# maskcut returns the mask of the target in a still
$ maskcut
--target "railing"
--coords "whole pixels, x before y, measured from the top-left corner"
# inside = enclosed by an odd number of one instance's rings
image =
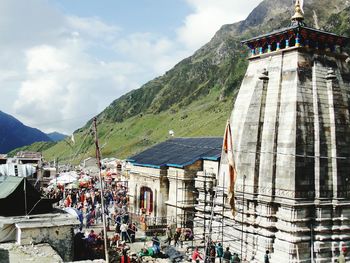
[[[134,213],[129,213],[131,218],[132,222],[136,223],[136,225],[141,226],[142,223],[146,225],[147,227],[152,226],[167,225],[175,222],[176,221],[174,217],[152,217],[145,215],[141,215]]]

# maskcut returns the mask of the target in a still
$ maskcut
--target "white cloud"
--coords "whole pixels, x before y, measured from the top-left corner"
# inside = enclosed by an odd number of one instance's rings
[[[53,71],[53,72],[66,70],[69,66],[66,61],[67,61],[67,55],[68,55],[65,51],[51,46],[44,45],[42,46],[35,47],[27,51],[27,69],[31,74],[40,73],[47,73]]]
[[[86,17],[70,16],[66,17],[67,21],[67,22],[71,27],[76,29],[77,31],[73,32],[76,36],[80,36],[82,34],[92,37],[97,38],[101,38],[102,36],[104,40],[107,38],[112,37],[121,30],[119,27],[113,25],[109,25],[103,22],[100,18],[96,17]]]
[[[120,52],[130,58],[143,68],[147,68],[153,76],[162,74],[176,64],[180,59],[185,57],[188,53],[177,43],[172,41],[166,37],[150,33],[136,33],[127,36],[124,38],[116,42],[114,47],[116,51]]]
[[[214,35],[217,30],[223,25],[239,21],[245,19],[249,13],[261,0],[251,0],[247,1],[235,0],[186,0],[191,7],[193,8],[194,12],[185,18],[184,25],[178,29],[178,39],[190,49],[194,51],[209,41]]]
[[[124,63],[109,63],[95,60],[94,58],[87,55],[84,45],[76,40],[73,45],[71,41],[67,41],[66,45],[62,45],[58,47],[44,45],[35,47],[27,51],[26,61],[27,67],[26,73],[27,77],[21,84],[17,99],[14,106],[16,113],[27,123],[45,130],[59,130],[65,132],[69,132],[85,124],[88,116],[92,116],[103,110],[106,106],[116,98],[132,88],[136,88],[139,84],[129,80],[128,76],[132,74],[135,65]],[[73,118],[75,116],[85,116],[85,118],[71,122],[62,123],[61,120]]]
[[[2,0],[0,4],[0,25],[1,30],[0,46],[1,50],[0,59],[0,85],[7,99],[3,101],[1,110],[14,115],[26,124],[39,128],[47,132],[56,130],[62,132],[69,133],[85,124],[88,119],[103,110],[108,104],[128,91],[135,88],[168,70],[178,62],[206,43],[223,24],[230,23],[244,18],[252,7],[261,0],[240,1],[236,0],[185,0],[193,9],[193,13],[188,15],[174,38],[154,32],[130,32],[116,25],[108,24],[100,17],[82,17],[64,14],[46,0]]]

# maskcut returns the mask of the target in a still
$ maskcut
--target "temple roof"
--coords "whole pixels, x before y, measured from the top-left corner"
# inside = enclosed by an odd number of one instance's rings
[[[211,160],[217,160],[220,158],[223,138],[219,137],[206,137],[202,138],[174,138],[158,144],[136,155],[129,158],[128,161],[138,166],[142,166],[158,168],[166,166],[183,168],[185,166],[192,164],[198,160],[208,159]]]
[[[280,40],[284,40],[283,39],[283,36],[288,37],[292,33],[296,32],[300,32],[304,36],[308,34],[311,37],[309,38],[313,38],[317,37],[321,39],[322,38],[332,38],[334,39],[336,43],[343,44],[345,45],[349,42],[350,38],[321,30],[320,30],[302,25],[291,25],[291,26],[279,29],[272,32],[255,37],[252,38],[247,40],[242,41],[242,44],[247,44],[248,46],[253,43],[256,42],[275,38],[282,37]]]
[[[251,55],[254,56],[290,48],[290,47],[294,47],[298,48],[302,47],[311,48],[317,50],[342,54],[342,48],[350,42],[348,37],[342,36],[321,30],[309,27],[304,22],[304,14],[302,9],[302,5],[299,0],[296,0],[295,7],[295,13],[292,17],[290,26],[265,34],[243,41],[242,44],[246,44],[251,50]]]

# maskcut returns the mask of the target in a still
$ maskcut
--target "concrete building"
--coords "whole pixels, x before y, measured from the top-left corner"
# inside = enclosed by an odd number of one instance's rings
[[[303,14],[297,1],[295,13],[290,26],[243,42],[252,50],[248,68],[244,78],[230,118],[232,132],[233,158],[237,174],[235,185],[236,214],[215,212],[232,227],[225,227],[222,239],[235,240],[225,242],[224,246],[229,246],[249,261],[263,262],[265,250],[271,251],[271,262],[335,262],[341,250],[350,246],[350,189],[349,185],[350,149],[350,68],[348,55],[342,52],[343,47],[349,43],[349,39],[341,36],[307,27],[303,21]],[[223,188],[223,181],[228,185],[233,182],[228,179],[229,172],[226,168],[226,181],[219,180],[219,189]],[[217,197],[217,202],[222,204],[221,197]],[[222,164],[223,172],[228,165]]]
[[[65,262],[73,260],[74,256],[73,240],[74,234],[73,230],[79,226],[80,224],[79,220],[73,216],[62,211],[57,210],[50,213],[37,215],[4,217],[0,216],[0,243],[10,243],[15,242],[17,245],[24,246],[46,243],[55,249],[64,261]]]
[[[73,260],[73,230],[80,225],[80,221],[76,217],[57,209],[52,209],[52,203],[58,201],[42,198],[39,192],[24,178],[9,176],[0,184],[0,243],[16,242],[19,245],[29,245],[43,243],[48,243],[56,250],[65,261],[69,261]]]
[[[203,171],[206,160],[210,160],[218,162],[221,152],[222,138],[176,138],[165,141],[128,159],[129,164],[127,168],[129,179],[129,188],[131,212],[138,214],[143,212],[149,216],[155,218],[155,220],[165,218],[175,223],[179,226],[186,226],[190,227],[193,225],[194,209],[197,197],[194,186],[194,180],[198,171]]]

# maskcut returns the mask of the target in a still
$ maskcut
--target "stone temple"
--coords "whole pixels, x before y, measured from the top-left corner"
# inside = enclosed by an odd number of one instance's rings
[[[290,26],[271,33],[244,41],[251,51],[248,68],[238,94],[230,120],[232,132],[233,157],[237,174],[235,185],[236,212],[234,216],[229,211],[222,213],[220,207],[216,207],[216,216],[222,215],[222,220],[212,223],[224,229],[221,236],[225,247],[230,245],[232,251],[237,252],[250,262],[263,262],[265,251],[270,250],[271,262],[335,262],[340,251],[347,250],[346,258],[350,260],[350,125],[350,59],[343,49],[349,42],[348,38],[308,27],[303,23],[304,18],[297,0],[294,15]],[[229,182],[226,175],[226,180],[220,180],[217,189],[226,189]],[[217,205],[223,197],[217,196]]]

